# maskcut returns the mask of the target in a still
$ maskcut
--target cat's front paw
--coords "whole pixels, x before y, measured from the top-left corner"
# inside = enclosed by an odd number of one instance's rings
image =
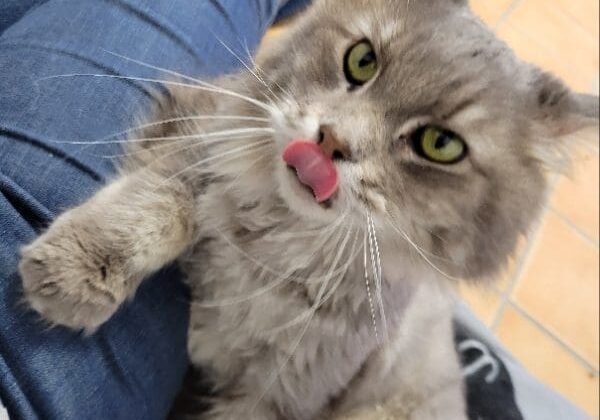
[[[50,231],[22,250],[22,258],[19,268],[22,279],[25,298],[28,304],[52,324],[59,324],[75,329],[82,329],[89,333],[95,330],[112,316],[126,297],[126,282],[123,271],[110,255],[102,252],[102,247],[90,239],[78,238],[73,230],[51,228]]]

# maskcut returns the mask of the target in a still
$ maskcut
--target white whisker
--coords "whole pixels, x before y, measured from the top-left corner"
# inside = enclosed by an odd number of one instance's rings
[[[247,43],[245,43],[245,50],[247,54],[249,60],[257,72],[261,73],[263,75],[285,94],[288,100],[293,103],[296,103],[292,95],[289,90],[283,88],[278,82],[273,80],[255,61],[252,56],[251,52],[249,50]]]
[[[219,131],[207,133],[201,133],[186,135],[167,136],[159,137],[136,138],[119,140],[97,141],[52,141],[53,143],[62,144],[85,145],[114,144],[139,143],[144,142],[157,142],[181,140],[194,139],[201,139],[239,134],[256,133],[274,133],[273,129],[262,127],[249,127],[247,128],[243,128]]]
[[[255,117],[236,115],[195,115],[191,116],[185,116],[156,121],[139,125],[107,136],[97,141],[107,140],[125,135],[148,128],[179,122],[198,121],[210,121],[221,120],[242,121],[265,122],[269,122],[268,118]]]
[[[213,172],[217,169],[214,165],[221,167],[225,163],[260,152],[262,153],[263,149],[267,149],[271,145],[269,140],[266,141],[257,139],[248,144],[248,150],[233,151],[212,156],[208,159],[204,159],[204,163],[209,163],[200,170],[204,174],[209,174]],[[212,174],[212,176],[200,178],[205,180],[221,178],[219,174]]]
[[[226,163],[255,153],[260,151],[268,146],[268,144],[260,144],[248,150],[237,153],[234,155],[230,156],[220,159],[216,163],[220,166]],[[213,171],[213,167],[209,165],[203,170],[203,174],[193,179],[205,181],[210,181],[221,178],[222,175],[210,173]]]
[[[166,155],[160,156],[157,160],[163,159],[197,147],[222,143],[234,143],[239,141],[251,139],[262,140],[266,140],[266,137],[261,137],[259,132],[255,134],[244,134],[227,136],[205,139],[202,135],[186,136],[178,140],[173,140],[169,141],[165,144],[153,145],[151,149],[143,149],[126,153],[111,155],[100,155],[100,157],[107,158],[121,158],[130,156],[134,156],[140,153],[149,152],[154,152],[157,150],[167,149],[172,147],[181,143],[186,143],[184,146]],[[191,143],[184,140],[194,140],[193,139],[199,140],[199,141]],[[157,138],[153,141],[159,142],[161,138]],[[148,140],[146,139],[136,139],[139,140]]]
[[[388,222],[393,229],[397,232],[412,246],[428,265],[430,265],[433,269],[447,278],[455,281],[459,281],[461,280],[450,275],[446,273],[438,267],[429,259],[425,253],[405,232],[400,228],[393,223],[391,219],[391,214],[388,221]]]
[[[228,185],[224,190],[223,192],[224,194],[228,192],[238,181],[241,177],[241,176],[245,174],[249,171],[259,162],[269,156],[266,155],[262,155],[250,162],[247,168],[239,172],[236,176]]]
[[[317,308],[319,308],[331,298],[332,298],[336,291],[339,286],[344,279],[347,272],[351,265],[354,264],[355,260],[360,253],[360,249],[356,250],[357,245],[358,243],[357,239],[359,234],[358,228],[355,233],[352,247],[350,251],[350,256],[347,263],[342,266],[344,272],[339,276],[337,281],[329,291],[322,299]],[[354,225],[350,227],[353,229]]]
[[[369,232],[369,239],[371,251],[373,274],[375,279],[376,295],[381,319],[384,339],[386,343],[389,342],[389,335],[387,325],[387,318],[385,312],[385,306],[383,300],[382,275],[382,271],[380,255],[375,226],[370,210],[367,214],[368,223],[370,227]]]
[[[269,284],[250,293],[242,296],[232,297],[218,301],[206,302],[193,302],[192,305],[204,308],[211,308],[239,304],[254,299],[263,295],[285,283],[292,280],[299,280],[306,281],[308,280],[297,276],[292,276],[287,273],[281,273],[269,266],[253,257],[249,254],[240,248],[229,239],[226,234],[216,227],[215,229],[228,244],[247,259],[266,272],[273,274],[277,276],[275,280]],[[315,247],[315,250],[308,259],[309,260],[321,249],[322,245],[330,239],[333,234],[325,236]],[[332,227],[328,228],[326,232],[333,231],[340,225],[344,218],[342,216]],[[323,276],[307,279],[311,281],[316,281],[325,279],[327,275]]]
[[[369,279],[368,271],[367,254],[367,231],[365,230],[364,236],[363,253],[363,257],[364,275],[366,287],[367,296],[375,337],[379,346],[381,344],[378,332],[376,315],[371,290]]]
[[[123,80],[140,81],[144,82],[155,83],[173,86],[183,87],[215,93],[219,93],[237,98],[254,105],[270,113],[272,112],[272,107],[266,103],[230,90],[213,85],[190,78],[188,78],[194,80],[201,85],[158,79],[141,77],[135,77],[115,75],[105,74],[79,73],[73,73],[71,74],[64,74],[44,77],[37,80],[38,81],[60,78],[75,77],[86,77],[105,78]]]
[[[182,79],[192,81],[198,84],[206,87],[218,89],[223,89],[218,86],[194,77],[189,76],[176,71],[154,65],[129,57],[106,50],[104,50],[108,53],[115,56],[123,59],[137,64],[144,67],[160,71],[167,74],[182,78]],[[241,63],[260,81],[263,81],[258,78],[246,64],[217,36],[211,32],[220,43]]]
[[[181,170],[162,181],[159,187],[167,183],[173,179],[183,174],[199,167],[204,164],[221,158],[227,156],[244,151],[250,149],[255,148],[260,145],[265,145],[271,142],[270,140],[261,140],[253,143],[249,145],[241,146],[217,155],[212,155],[193,164]]]
[[[338,270],[340,273],[336,282],[333,286],[321,300],[320,302],[316,300],[315,307],[318,309],[330,299],[335,293],[335,292],[343,280],[346,273],[349,268],[354,262],[361,250],[356,251],[356,234],[355,236],[355,240],[352,247],[348,261]],[[279,333],[296,325],[308,317],[309,317],[313,309],[312,307],[284,324],[271,329],[266,332],[270,335]]]
[[[265,122],[269,122],[268,118],[254,117],[249,117],[242,115],[190,115],[190,116],[171,118],[165,120],[157,121],[139,125],[110,135],[99,140],[107,140],[118,137],[141,130],[152,127],[180,122],[197,121],[246,121]]]
[[[211,31],[213,35],[224,48],[238,61],[249,71],[251,75],[255,77],[262,85],[266,87],[271,94],[274,99],[279,99],[277,95],[273,91],[269,85],[243,60],[242,60],[240,56],[236,53],[223,41],[215,33]]]
[[[289,350],[289,354],[274,373],[271,376],[265,388],[253,406],[250,412],[253,412],[257,406],[271,388],[281,373],[285,368],[294,355],[299,345],[309,329],[319,304],[324,294],[328,284],[331,278],[331,274],[338,263],[345,250],[348,241],[351,233],[347,232],[343,242],[334,260],[331,265],[329,275],[327,279],[323,283],[319,290],[309,318],[297,337],[295,341]]]

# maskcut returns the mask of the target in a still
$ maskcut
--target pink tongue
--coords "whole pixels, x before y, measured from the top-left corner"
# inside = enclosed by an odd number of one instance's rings
[[[283,153],[283,158],[285,162],[296,170],[298,178],[303,184],[311,188],[316,199],[320,203],[329,199],[336,192],[338,185],[338,178],[336,168],[331,159],[325,155],[319,146],[313,142],[302,140],[293,140],[285,149]]]

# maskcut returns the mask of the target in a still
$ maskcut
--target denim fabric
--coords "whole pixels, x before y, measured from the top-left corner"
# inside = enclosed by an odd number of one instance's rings
[[[0,3],[0,34],[34,7],[47,1],[48,0],[5,0]]]
[[[120,153],[119,143],[93,142],[135,125],[135,118],[152,104],[158,84],[123,79],[82,76],[56,76],[70,74],[103,74],[161,79],[169,76],[121,58],[115,53],[189,75],[213,75],[235,70],[240,64],[217,40],[216,36],[243,56],[246,48],[252,50],[285,1],[265,0],[1,0],[0,11],[0,397],[13,419],[165,419],[187,367],[185,342],[188,314],[187,294],[174,267],[163,271],[142,286],[134,301],[126,306],[96,334],[87,338],[61,328],[49,329],[21,304],[20,280],[17,274],[18,248],[32,240],[59,212],[86,199],[114,174],[114,157]],[[297,8],[307,0],[293,0],[289,7]]]
[[[309,1],[289,1],[281,7],[279,11],[276,20],[282,20],[288,18],[298,13],[303,11],[309,3]]]

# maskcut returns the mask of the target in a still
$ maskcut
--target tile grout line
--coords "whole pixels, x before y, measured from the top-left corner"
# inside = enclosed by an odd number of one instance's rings
[[[560,56],[553,48],[548,46],[541,42],[536,38],[525,32],[518,26],[508,25],[513,29],[518,32],[522,36],[528,38],[531,43],[535,44],[539,48],[544,51],[545,54],[558,60],[557,62],[560,68],[565,71],[570,68],[564,64]],[[500,28],[506,24],[509,18],[512,14],[525,0],[514,0],[508,7],[506,11],[502,15],[499,19],[495,26],[494,25],[493,30],[496,34]]]
[[[600,242],[599,242],[591,237],[578,226],[559,210],[553,206],[549,206],[548,210],[557,217],[579,237],[584,241],[593,246],[597,249],[600,248]]]
[[[556,334],[523,308],[515,302],[509,299],[508,304],[524,318],[532,324],[545,335],[561,347],[570,355],[575,358],[578,363],[582,365],[588,372],[596,377],[600,377],[600,370],[587,361],[585,357],[580,354]]]
[[[528,243],[525,250],[523,252],[518,258],[516,262],[515,272],[513,274],[506,289],[500,292],[500,301],[498,307],[495,312],[489,325],[489,327],[494,333],[504,313],[507,303],[509,297],[512,293],[518,279],[518,275],[520,275],[521,269],[527,259],[530,249],[532,243]],[[493,31],[496,33],[509,18],[522,2],[524,0],[513,0],[497,20],[493,27]]]
[[[490,325],[491,329],[495,334],[510,302],[510,298],[516,288],[518,282],[525,271],[528,261],[529,261],[538,242],[538,237],[541,236],[543,221],[540,221],[536,226],[534,234],[529,241],[525,249],[519,258],[514,272],[507,288],[503,292],[501,296],[501,301],[499,307],[498,307]]]
[[[546,326],[531,315],[511,298],[516,287],[525,270],[527,263],[531,258],[534,250],[540,239],[547,214],[550,213],[554,214],[566,223],[570,222],[556,211],[550,204],[551,198],[557,189],[561,176],[560,174],[555,174],[550,182],[551,186],[547,194],[546,201],[542,218],[535,226],[533,234],[520,258],[518,260],[517,266],[508,287],[502,294],[502,301],[489,328],[495,333],[508,307],[511,307],[532,324],[545,335],[555,342],[590,373],[596,377],[600,377],[600,372],[583,357]],[[584,236],[585,241],[591,241],[589,237]],[[583,235],[581,232],[577,231],[576,234]]]
[[[490,326],[491,330],[495,333],[503,317],[512,295],[519,281],[524,273],[528,263],[532,257],[533,252],[536,248],[542,233],[546,215],[549,207],[551,198],[556,190],[560,177],[557,173],[552,178],[550,182],[551,187],[549,189],[545,199],[546,204],[543,209],[543,213],[541,219],[537,222],[532,230],[533,233],[527,241],[525,249],[517,261],[516,267],[508,286],[503,293],[500,305],[498,308]]]
[[[564,9],[560,4],[554,6],[555,10],[562,15],[567,17],[576,27],[586,34],[586,36],[593,40],[596,40],[596,36],[588,30],[582,22],[580,22],[578,18],[572,14],[572,12],[568,9]]]
[[[512,300],[514,292],[526,269],[528,264],[535,255],[535,250],[540,240],[547,215],[552,212],[554,214],[575,230],[576,234],[594,245],[598,248],[598,242],[593,240],[565,216],[551,205],[551,198],[556,191],[560,176],[556,175],[552,180],[542,218],[538,222],[535,226],[529,242],[517,261],[515,269],[508,286],[504,291],[494,288],[496,291],[500,291],[501,302],[490,325],[490,329],[495,333],[509,305],[527,321],[558,345],[589,373],[598,378],[599,371],[551,330],[536,319]],[[514,11],[522,4],[524,0],[513,0],[498,20],[493,29],[495,33],[506,23]],[[598,79],[596,78],[590,83],[593,93],[597,90]]]
[[[523,1],[524,0],[513,0],[512,2],[506,9],[498,19],[498,20],[494,26],[493,29],[494,32],[497,32],[510,16],[520,5]]]

